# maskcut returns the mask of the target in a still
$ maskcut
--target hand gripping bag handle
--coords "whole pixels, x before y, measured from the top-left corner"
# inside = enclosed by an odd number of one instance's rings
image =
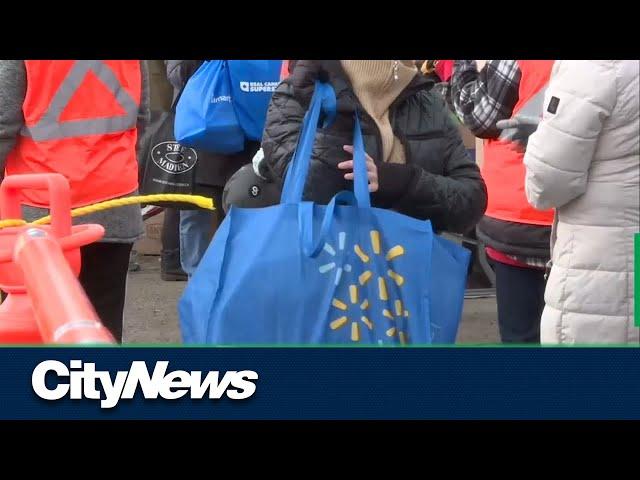
[[[301,129],[297,146],[287,172],[281,196],[281,204],[297,204],[301,202],[308,172],[316,131],[321,113],[325,114],[324,126],[330,125],[335,117],[336,107],[336,100],[335,93],[330,85],[319,81],[315,83],[315,88],[309,109],[305,115]]]
[[[340,205],[348,205],[363,208],[370,208],[371,204],[368,183],[364,145],[359,118],[357,111],[355,115],[354,132],[354,192],[342,191],[335,195],[327,206],[318,237],[314,239],[313,230],[313,212],[314,204],[310,202],[302,202],[299,206],[299,221],[303,252],[310,257],[316,257],[322,249],[330,232],[335,216],[335,206]]]

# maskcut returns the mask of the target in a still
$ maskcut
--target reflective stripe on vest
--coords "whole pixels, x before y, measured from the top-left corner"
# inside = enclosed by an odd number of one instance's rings
[[[71,207],[79,207],[130,194],[138,187],[138,166],[136,155],[138,136],[136,124],[143,89],[142,60],[128,60],[81,61],[75,60],[25,60],[27,87],[22,109],[26,127],[16,140],[15,146],[7,156],[6,175],[12,175],[56,172],[66,177],[71,187]],[[49,200],[47,192],[26,189],[21,193],[25,205],[48,208]]]
[[[56,92],[45,114],[35,125],[23,127],[20,133],[24,136],[31,138],[35,141],[44,141],[56,139],[121,132],[133,128],[136,124],[138,109],[136,102],[122,86],[116,76],[106,64],[98,60],[77,60],[74,64]],[[125,115],[103,118],[88,119],[84,120],[59,121],[60,116],[82,83],[89,71],[93,72],[105,85],[125,111]]]

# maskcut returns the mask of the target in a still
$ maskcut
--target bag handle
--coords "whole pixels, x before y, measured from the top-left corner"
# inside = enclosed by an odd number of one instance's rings
[[[357,111],[355,115],[354,138],[354,192],[348,191],[342,191],[336,194],[327,206],[320,229],[319,236],[314,241],[313,230],[313,212],[314,204],[310,202],[301,202],[298,207],[300,232],[303,251],[308,257],[315,258],[320,252],[328,236],[335,217],[335,206],[340,205],[356,206],[362,208],[370,208],[370,194],[368,188],[368,181],[364,145],[359,118]]]
[[[301,137],[288,174],[286,178],[281,203],[298,203],[299,226],[302,248],[305,255],[313,258],[317,256],[323,247],[330,232],[335,216],[336,205],[346,205],[367,208],[371,206],[364,144],[359,116],[357,110],[354,115],[353,154],[354,191],[343,191],[336,194],[327,206],[320,229],[318,237],[314,239],[313,228],[313,203],[301,201],[311,156],[318,120],[322,105],[323,96],[335,102],[335,95],[332,88],[317,82],[311,107],[303,122]],[[330,107],[335,108],[335,103],[328,103]]]
[[[313,213],[315,205],[311,202],[303,202],[298,206],[298,211],[300,234],[302,247],[304,254],[311,258],[315,258],[323,248],[331,228],[335,214],[335,209],[337,205],[344,205],[357,206],[357,201],[353,192],[347,191],[342,191],[335,195],[327,206],[320,229],[318,237],[314,240],[313,229]]]
[[[321,113],[325,114],[324,126],[330,125],[335,117],[336,109],[336,99],[334,89],[328,84],[317,81],[309,109],[304,117],[297,145],[287,171],[281,197],[281,204],[296,204],[301,202],[305,185],[317,128]]]
[[[310,106],[304,117],[297,146],[287,171],[281,196],[281,204],[296,204],[301,203],[311,158],[321,112],[325,114],[324,128],[332,123],[336,114],[336,99],[334,90],[330,85],[317,81]],[[354,165],[354,191],[359,207],[371,207],[366,164],[366,157],[359,115],[357,110],[354,115],[354,126],[353,141],[354,153],[353,157]]]
[[[354,176],[354,192],[358,206],[367,208],[371,206],[367,168],[366,163],[366,155],[359,116],[356,110],[355,115],[353,142],[354,152],[353,158],[354,164],[353,168]]]

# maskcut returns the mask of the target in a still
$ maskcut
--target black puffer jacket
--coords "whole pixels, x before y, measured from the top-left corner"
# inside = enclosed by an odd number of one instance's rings
[[[435,229],[462,233],[472,229],[485,211],[487,195],[485,186],[477,166],[469,156],[456,127],[451,121],[444,100],[437,94],[430,91],[433,83],[419,73],[390,107],[390,119],[394,133],[405,147],[406,164],[378,163],[379,189],[372,197],[373,206],[394,209],[413,217],[431,220]],[[319,78],[332,84],[336,93],[338,114],[334,123],[328,128],[318,130],[305,191],[305,198],[326,204],[337,191],[353,188],[351,182],[344,180],[344,171],[337,170],[337,164],[351,157],[343,149],[343,145],[352,144],[354,113],[357,109],[360,114],[366,151],[375,160],[381,157],[382,143],[376,123],[362,109],[338,60],[313,61],[299,60],[290,76],[280,84],[273,96],[269,107],[262,146],[269,176],[281,182],[295,150],[303,117],[312,97],[315,80]]]

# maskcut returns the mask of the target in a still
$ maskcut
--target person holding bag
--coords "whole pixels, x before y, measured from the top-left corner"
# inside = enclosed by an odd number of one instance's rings
[[[245,141],[243,150],[230,154],[213,153],[199,149],[195,149],[201,164],[196,173],[196,184],[209,186],[209,191],[204,195],[212,197],[217,211],[199,210],[180,210],[180,256],[182,268],[189,276],[193,274],[197,267],[209,244],[214,231],[224,218],[224,213],[222,207],[222,195],[224,186],[230,177],[243,165],[249,163],[259,147],[259,141]],[[203,60],[166,60],[167,76],[175,91],[174,101],[185,86],[187,82],[203,64]]]
[[[341,104],[340,91],[318,77],[309,88],[309,101],[305,107],[299,106],[299,121],[279,204],[266,208],[231,208],[179,303],[181,330],[185,343],[240,344],[363,344],[388,345],[454,343],[462,310],[469,251],[434,234],[434,223],[373,206],[370,191],[378,190],[380,168],[366,152],[361,120],[367,113],[354,109],[348,113]],[[337,125],[343,140],[340,151],[350,156],[335,166],[347,187],[334,193],[325,204],[304,200],[303,196],[317,172],[317,150],[327,146],[320,143]],[[464,220],[454,209],[454,216],[439,225],[465,229]],[[477,175],[481,193],[483,182]]]
[[[337,117],[332,126],[318,131],[304,194],[305,199],[326,205],[338,191],[350,188],[352,177],[352,118],[355,111],[361,115],[372,190],[372,205],[392,209],[415,218],[431,220],[434,230],[465,233],[474,228],[486,208],[487,196],[485,185],[475,162],[469,157],[457,128],[452,122],[445,101],[431,90],[433,82],[419,74],[414,60],[298,60],[291,75],[282,82],[274,94],[269,107],[263,140],[264,159],[259,166],[260,174],[281,184],[295,150],[305,109],[309,105],[315,81],[319,79],[325,80],[335,89],[337,100]]]

